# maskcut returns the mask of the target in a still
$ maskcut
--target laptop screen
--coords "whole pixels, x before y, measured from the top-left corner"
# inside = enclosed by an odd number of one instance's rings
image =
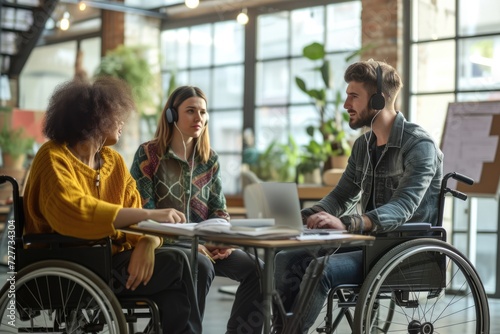
[[[244,194],[244,203],[247,214],[247,218],[275,218],[275,226],[286,227],[302,231],[303,227],[300,210],[300,204],[297,187],[296,183],[266,182],[251,184],[245,187]]]

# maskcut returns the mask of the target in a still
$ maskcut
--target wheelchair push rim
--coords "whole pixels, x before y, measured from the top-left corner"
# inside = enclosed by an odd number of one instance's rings
[[[22,269],[15,277],[15,283],[9,282],[2,288],[0,295],[0,310],[2,317],[0,328],[0,333],[34,332],[72,334],[96,333],[103,334],[116,334],[127,333],[126,321],[119,302],[111,290],[102,279],[89,270],[80,265],[66,261],[48,260],[32,264]]]
[[[394,248],[378,261],[366,278],[361,288],[355,312],[353,333],[395,333],[426,334],[439,333],[443,327],[479,334],[489,332],[489,310],[486,294],[478,274],[468,259],[452,246],[443,241],[432,239],[420,239],[406,242]],[[379,323],[380,319],[384,319],[383,313],[391,307],[395,307],[395,313],[391,323]],[[459,323],[450,323],[451,314],[460,316],[463,321]],[[410,263],[422,270],[416,273],[411,270],[405,270]],[[427,258],[438,259],[436,264],[426,262]],[[442,274],[435,269],[441,265],[444,265]]]

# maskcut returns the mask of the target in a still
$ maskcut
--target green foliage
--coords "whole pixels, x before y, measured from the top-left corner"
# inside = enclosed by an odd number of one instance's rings
[[[107,52],[105,56],[101,59],[101,62],[96,71],[94,76],[108,75],[122,79],[128,83],[133,93],[134,99],[141,114],[148,108],[155,108],[154,103],[156,99],[155,91],[155,79],[149,64],[144,55],[144,48],[138,47],[130,47],[122,45],[114,49]]]
[[[33,138],[24,136],[24,128],[12,129],[8,128],[6,123],[0,131],[0,145],[2,154],[8,154],[16,158],[24,154],[31,153],[33,149],[34,142],[35,142]]]
[[[289,136],[287,144],[281,144],[276,141],[271,142],[264,152],[260,154],[255,165],[251,165],[250,168],[261,180],[267,181],[271,180],[283,182],[291,182],[295,181],[296,173],[296,167],[299,162],[300,156],[300,151],[298,146],[291,135]]]
[[[330,144],[326,141],[321,143],[314,140],[314,134],[318,129],[313,126],[308,126],[306,131],[310,137],[310,140],[308,144],[303,146],[304,151],[300,157],[300,162],[297,167],[297,172],[300,174],[305,174],[313,172],[315,169],[322,168],[323,164],[332,153],[332,149]]]
[[[330,155],[350,155],[351,149],[346,135],[345,128],[349,121],[349,117],[348,113],[340,109],[343,99],[340,91],[335,92],[334,100],[331,107],[327,98],[327,91],[332,89],[331,78],[330,63],[326,56],[324,45],[316,42],[307,45],[303,49],[303,56],[312,61],[317,65],[311,70],[318,72],[322,79],[322,87],[313,88],[309,88],[303,79],[299,77],[295,77],[295,81],[299,89],[310,97],[319,115],[319,123],[315,126],[320,133],[324,143],[318,143],[312,144],[315,138],[311,136],[311,142],[306,147],[306,153],[303,160],[307,160],[307,156],[311,155],[312,146],[323,148],[322,156],[327,150],[323,147],[330,146]],[[371,46],[367,46],[349,54],[345,59],[347,63]]]
[[[315,63],[311,70],[318,72],[322,79],[321,87],[310,88],[302,78],[295,77],[296,86],[309,97],[318,113],[319,121],[316,125],[309,125],[306,130],[310,138],[308,144],[299,148],[290,134],[288,144],[283,144],[273,141],[264,152],[259,155],[258,161],[249,167],[261,180],[289,181],[300,180],[301,176],[312,172],[317,169],[321,169],[330,156],[351,155],[351,148],[344,127],[348,125],[349,119],[348,113],[340,109],[343,99],[340,91],[334,92],[334,101],[328,101],[328,91],[332,89],[331,80],[330,63],[326,57],[324,45],[316,42],[303,47],[303,56]],[[363,48],[348,55],[345,60],[349,61],[367,49]]]

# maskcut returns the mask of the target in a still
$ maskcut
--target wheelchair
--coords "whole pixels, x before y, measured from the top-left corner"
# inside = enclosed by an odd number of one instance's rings
[[[448,173],[443,177],[438,205],[439,214],[436,226],[426,223],[406,223],[394,231],[378,235],[373,245],[364,247],[363,251],[364,279],[362,284],[343,284],[331,289],[327,299],[324,321],[315,331],[319,333],[345,333],[345,327],[339,327],[344,318],[353,334],[378,333],[436,334],[445,331],[481,334],[490,332],[489,309],[487,297],[482,282],[471,262],[459,251],[446,241],[446,232],[442,225],[445,197],[447,193],[464,201],[468,197],[461,192],[447,188],[447,181],[451,178],[472,185],[474,180],[457,173]],[[287,333],[296,333],[303,309],[306,304],[308,292],[301,293],[289,320]],[[311,264],[316,265],[315,275],[311,275],[309,291],[319,280],[325,264],[315,260]]]
[[[138,318],[150,318],[149,322],[140,333],[155,334],[162,334],[159,311],[157,306],[151,299],[135,297],[116,297],[113,287],[113,275],[111,260],[111,240],[107,238],[96,240],[86,240],[54,234],[23,235],[24,225],[22,199],[19,195],[19,188],[16,180],[10,176],[0,175],[0,183],[11,182],[13,191],[13,213],[7,222],[3,233],[7,233],[7,281],[0,291],[0,333],[42,333],[81,334],[85,333],[98,334],[104,333],[115,334],[136,333]]]

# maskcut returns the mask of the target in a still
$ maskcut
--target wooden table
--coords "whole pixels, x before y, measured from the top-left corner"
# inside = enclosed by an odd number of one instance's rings
[[[274,287],[274,257],[277,250],[287,248],[303,248],[323,246],[332,247],[337,247],[341,245],[357,246],[366,245],[371,245],[376,238],[372,236],[348,234],[339,234],[337,239],[326,239],[307,240],[285,239],[259,239],[220,233],[214,234],[210,234],[202,233],[193,238],[192,253],[192,269],[197,268],[197,251],[198,238],[216,244],[220,244],[224,246],[251,247],[260,248],[264,250],[264,264],[262,285],[263,289],[264,333],[266,334],[270,333],[272,314],[272,298]],[[146,229],[133,225],[125,230],[141,233],[148,233],[161,236],[168,236],[172,237],[172,233],[166,234],[158,230]],[[196,281],[196,273],[194,278]]]

